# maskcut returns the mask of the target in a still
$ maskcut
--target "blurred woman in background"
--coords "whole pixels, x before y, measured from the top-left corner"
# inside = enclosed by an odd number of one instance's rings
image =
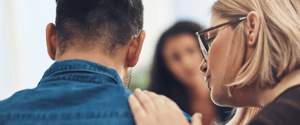
[[[202,113],[204,117],[203,122],[206,124],[211,124],[218,121],[224,121],[230,112],[231,108],[219,107],[213,104],[210,98],[210,91],[207,86],[204,79],[204,75],[199,70],[199,65],[203,59],[201,53],[195,32],[202,30],[203,26],[192,22],[184,21],[182,22],[178,22],[162,34],[159,40],[157,45],[152,68],[151,72],[150,83],[146,89],[168,97],[177,103],[181,109],[191,115],[197,112]]]

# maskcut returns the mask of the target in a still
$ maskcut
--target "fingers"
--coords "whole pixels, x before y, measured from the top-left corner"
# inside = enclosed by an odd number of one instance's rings
[[[140,102],[140,104],[144,107],[147,112],[149,112],[155,110],[156,107],[152,100],[149,96],[149,95],[143,92],[139,89],[136,89],[134,92],[135,95]]]
[[[156,107],[154,108],[165,108],[165,106],[172,107],[174,107],[174,109],[179,109],[178,111],[182,112],[181,111],[179,107],[174,101],[170,99],[163,95],[157,95],[156,93],[145,90],[143,92],[147,94],[152,100],[152,101],[155,105]]]
[[[157,93],[147,91],[147,90],[142,91],[147,94],[152,100],[156,105],[160,105],[164,103],[165,103],[165,99],[161,97],[162,96],[155,94]],[[156,107],[157,109],[157,106]]]
[[[176,110],[181,112],[181,109],[179,107],[174,101],[163,95],[159,95],[161,99],[162,98],[168,106],[173,107],[175,108],[173,109],[177,109],[179,110]]]
[[[142,92],[141,90],[135,90],[134,95],[132,95],[128,98],[129,104],[130,107],[137,125],[189,125],[189,124],[183,113],[176,104],[176,103],[166,97],[162,95],[157,95],[156,93],[145,91]],[[195,123],[200,123],[196,119]]]
[[[192,116],[191,125],[202,125],[202,114],[200,113],[196,113]]]
[[[141,104],[138,100],[134,95],[130,95],[128,99],[129,104],[131,111],[132,112],[135,119],[139,119],[137,118],[142,117],[146,115],[146,111],[145,110]]]

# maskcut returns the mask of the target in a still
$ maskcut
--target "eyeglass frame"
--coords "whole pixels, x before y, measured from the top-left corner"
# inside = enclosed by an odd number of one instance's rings
[[[208,52],[205,47],[204,44],[201,39],[201,35],[202,35],[210,31],[221,27],[226,25],[236,23],[242,21],[246,19],[246,17],[242,17],[235,20],[232,20],[218,25],[213,27],[211,27],[205,30],[201,31],[199,31],[195,33],[198,39],[198,40],[201,50],[202,55],[204,60],[207,61],[208,57]],[[204,38],[205,41],[203,42],[206,42],[211,38],[207,39]],[[208,47],[210,46],[209,44]]]

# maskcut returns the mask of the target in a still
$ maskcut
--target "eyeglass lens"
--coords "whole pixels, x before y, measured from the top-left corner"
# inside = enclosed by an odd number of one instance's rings
[[[205,52],[206,54],[209,50],[209,46],[207,42],[208,38],[208,34],[206,33],[204,33],[199,36],[197,37],[200,37],[199,42],[199,46],[201,49],[200,45],[201,47],[200,42],[204,45],[204,46],[206,50],[207,51]],[[205,50],[201,50],[201,51],[205,51]]]

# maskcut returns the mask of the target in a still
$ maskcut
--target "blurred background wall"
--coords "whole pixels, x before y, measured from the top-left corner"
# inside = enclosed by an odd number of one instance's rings
[[[54,62],[48,57],[45,37],[45,29],[47,24],[55,21],[55,11],[56,5],[55,0],[0,0],[0,100],[6,99],[16,92],[23,89],[30,89],[36,87],[43,74],[50,66]],[[130,90],[133,90],[137,87],[143,89],[147,86],[149,80],[152,58],[153,57],[156,43],[159,37],[166,29],[177,21],[182,20],[188,20],[200,23],[208,27],[211,15],[210,14],[210,6],[217,0],[143,0],[144,8],[144,29],[146,32],[146,37],[138,64],[133,68],[130,86]]]

